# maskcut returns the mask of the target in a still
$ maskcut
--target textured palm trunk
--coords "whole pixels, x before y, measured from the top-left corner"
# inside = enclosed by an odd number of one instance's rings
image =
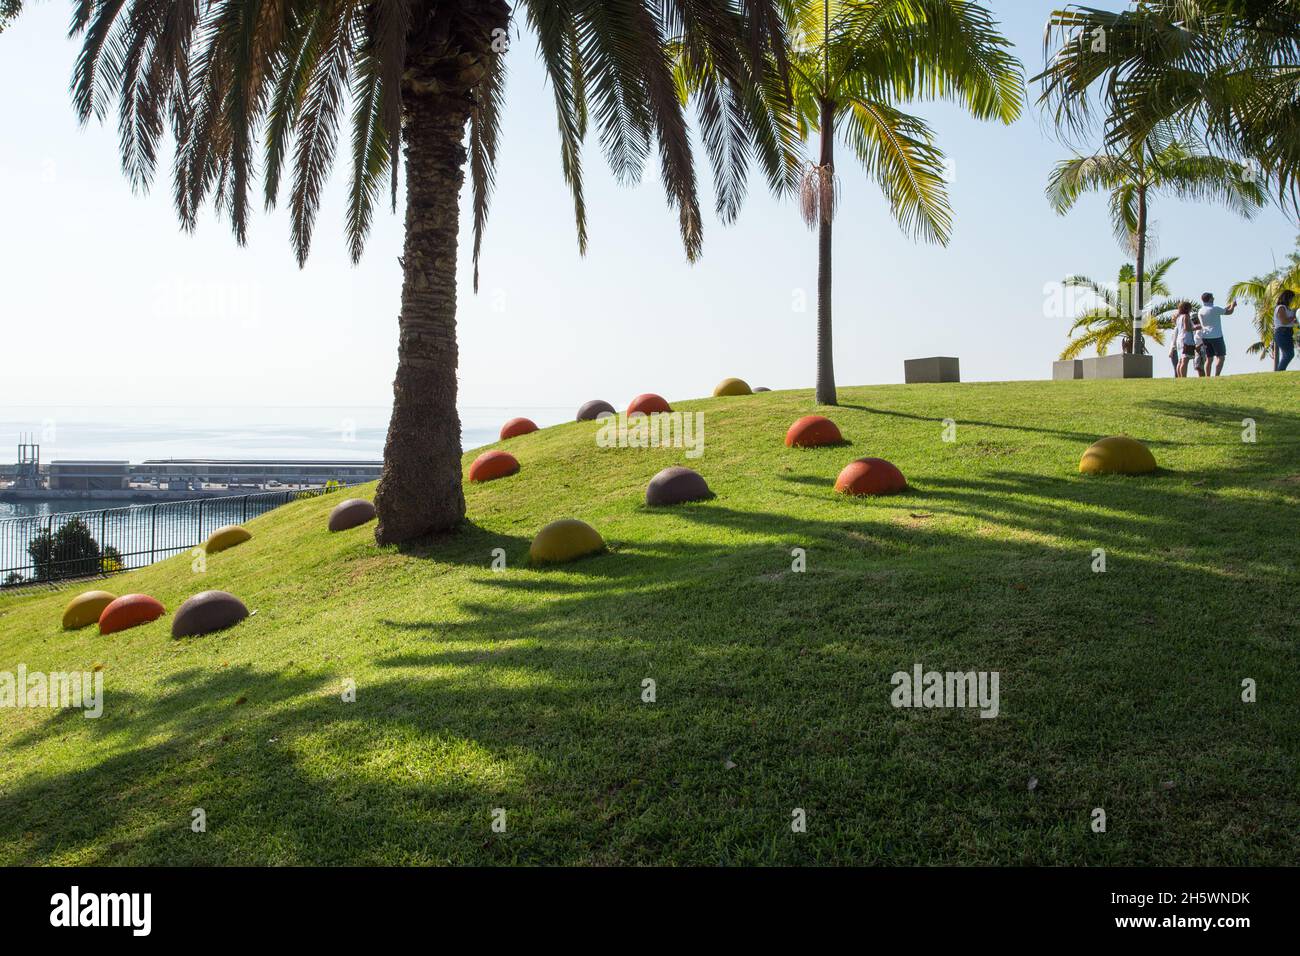
[[[406,167],[406,212],[398,359],[392,415],[384,450],[384,466],[375,500],[378,517],[376,537],[380,545],[456,528],[464,518],[465,506],[461,483],[461,435],[457,409],[456,266],[460,192],[466,155],[463,142],[469,110],[463,97],[413,97],[407,106]]]
[[[819,219],[817,359],[816,403],[826,405],[838,405],[834,373],[832,329],[832,219],[829,209],[824,208]],[[834,107],[828,100],[821,103],[821,146],[820,165],[833,177]]]
[[[1147,225],[1147,201],[1145,187],[1140,187],[1138,194],[1139,203],[1136,260],[1136,298],[1134,315],[1133,340],[1133,353],[1139,355],[1146,352],[1142,329],[1144,321],[1145,291],[1144,286]]]
[[[461,436],[457,405],[456,275],[459,221],[459,199],[467,156],[464,140],[473,102],[472,91],[484,75],[487,58],[492,55],[493,31],[505,29],[511,8],[500,0],[417,3],[412,9],[413,28],[403,88],[403,122],[406,186],[405,235],[398,357],[392,414],[384,450],[384,466],[375,499],[377,515],[376,541],[389,545],[458,528],[466,516],[461,474]]]

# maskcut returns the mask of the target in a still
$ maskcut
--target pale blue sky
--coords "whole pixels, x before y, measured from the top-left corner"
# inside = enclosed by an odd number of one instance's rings
[[[0,219],[0,302],[5,360],[0,405],[385,405],[390,402],[400,284],[401,215],[379,214],[362,264],[351,266],[342,234],[343,166],[331,182],[306,270],[295,267],[283,213],[256,215],[247,248],[237,248],[226,226],[207,216],[193,237],[179,231],[165,179],[147,197],[134,196],[118,168],[115,125],[78,127],[66,91],[76,46],[64,38],[70,5],[62,0],[35,3],[0,39]],[[811,387],[814,372],[816,244],[791,203],[774,201],[756,177],[738,223],[725,229],[708,216],[703,259],[688,265],[653,169],[635,190],[615,185],[593,137],[586,150],[590,253],[577,255],[569,198],[560,174],[554,114],[530,37],[512,47],[498,186],[484,249],[481,294],[471,295],[467,241],[461,258],[460,367],[462,405],[569,405],[597,396],[621,405],[640,391],[657,391],[672,399],[703,395],[728,374],[774,388]],[[1122,261],[1099,196],[1062,220],[1049,210],[1042,189],[1052,163],[1066,154],[1033,107],[1013,128],[978,123],[947,106],[923,106],[955,164],[955,236],[947,249],[912,242],[891,221],[884,198],[850,160],[839,164],[843,190],[835,242],[836,369],[840,385],[900,381],[904,357],[955,353],[967,380],[1043,378],[1063,344],[1068,320],[1044,315],[1044,287],[1075,271],[1111,280]],[[1161,254],[1181,256],[1171,281],[1178,293],[1225,292],[1231,282],[1266,270],[1293,246],[1296,229],[1275,207],[1248,224],[1219,209],[1165,201],[1155,207]],[[995,0],[991,4],[1031,75],[1040,67],[1042,26],[1054,0]],[[1230,372],[1262,369],[1242,352],[1250,336],[1241,314],[1227,326]]]

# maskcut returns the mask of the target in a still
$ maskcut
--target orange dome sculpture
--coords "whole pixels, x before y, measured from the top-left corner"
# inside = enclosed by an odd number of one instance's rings
[[[137,593],[125,595],[114,600],[105,607],[98,620],[100,634],[110,634],[155,620],[165,614],[165,607],[152,596]]]
[[[508,420],[502,427],[499,436],[502,441],[537,431],[539,427],[531,420],[522,416]]]
[[[671,407],[665,399],[655,393],[645,393],[635,397],[628,407],[626,414],[629,417],[637,413],[648,415],[659,413],[671,412]]]
[[[785,444],[789,447],[816,447],[840,444],[843,440],[842,434],[835,423],[829,419],[819,415],[809,415],[799,419],[790,426],[785,437]]]
[[[853,461],[841,471],[835,483],[835,491],[853,495],[890,495],[904,490],[907,486],[904,476],[896,466],[886,460],[878,458],[864,458]]]
[[[483,453],[476,458],[469,468],[469,481],[474,482],[485,482],[517,473],[521,469],[518,460],[508,452],[497,450],[492,450]]]

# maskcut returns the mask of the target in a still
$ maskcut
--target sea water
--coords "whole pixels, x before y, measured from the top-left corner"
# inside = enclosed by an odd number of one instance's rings
[[[0,409],[0,462],[15,463],[20,436],[40,445],[40,461],[88,459],[140,462],[146,459],[195,458],[381,460],[390,411],[387,407],[192,407],[163,405],[150,407],[120,407],[26,406]],[[527,416],[543,427],[572,419],[573,409],[553,407],[468,407],[460,409],[463,447],[468,450],[494,442],[504,421],[517,416]],[[36,501],[0,502],[0,518],[63,513],[122,506],[112,501]]]

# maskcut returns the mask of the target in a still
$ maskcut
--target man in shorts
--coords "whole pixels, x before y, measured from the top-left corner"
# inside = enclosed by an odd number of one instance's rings
[[[1226,346],[1222,329],[1222,320],[1224,316],[1232,315],[1237,304],[1235,300],[1231,301],[1226,309],[1214,305],[1214,294],[1206,292],[1202,297],[1203,305],[1198,314],[1206,353],[1207,375],[1221,375],[1226,355]]]

